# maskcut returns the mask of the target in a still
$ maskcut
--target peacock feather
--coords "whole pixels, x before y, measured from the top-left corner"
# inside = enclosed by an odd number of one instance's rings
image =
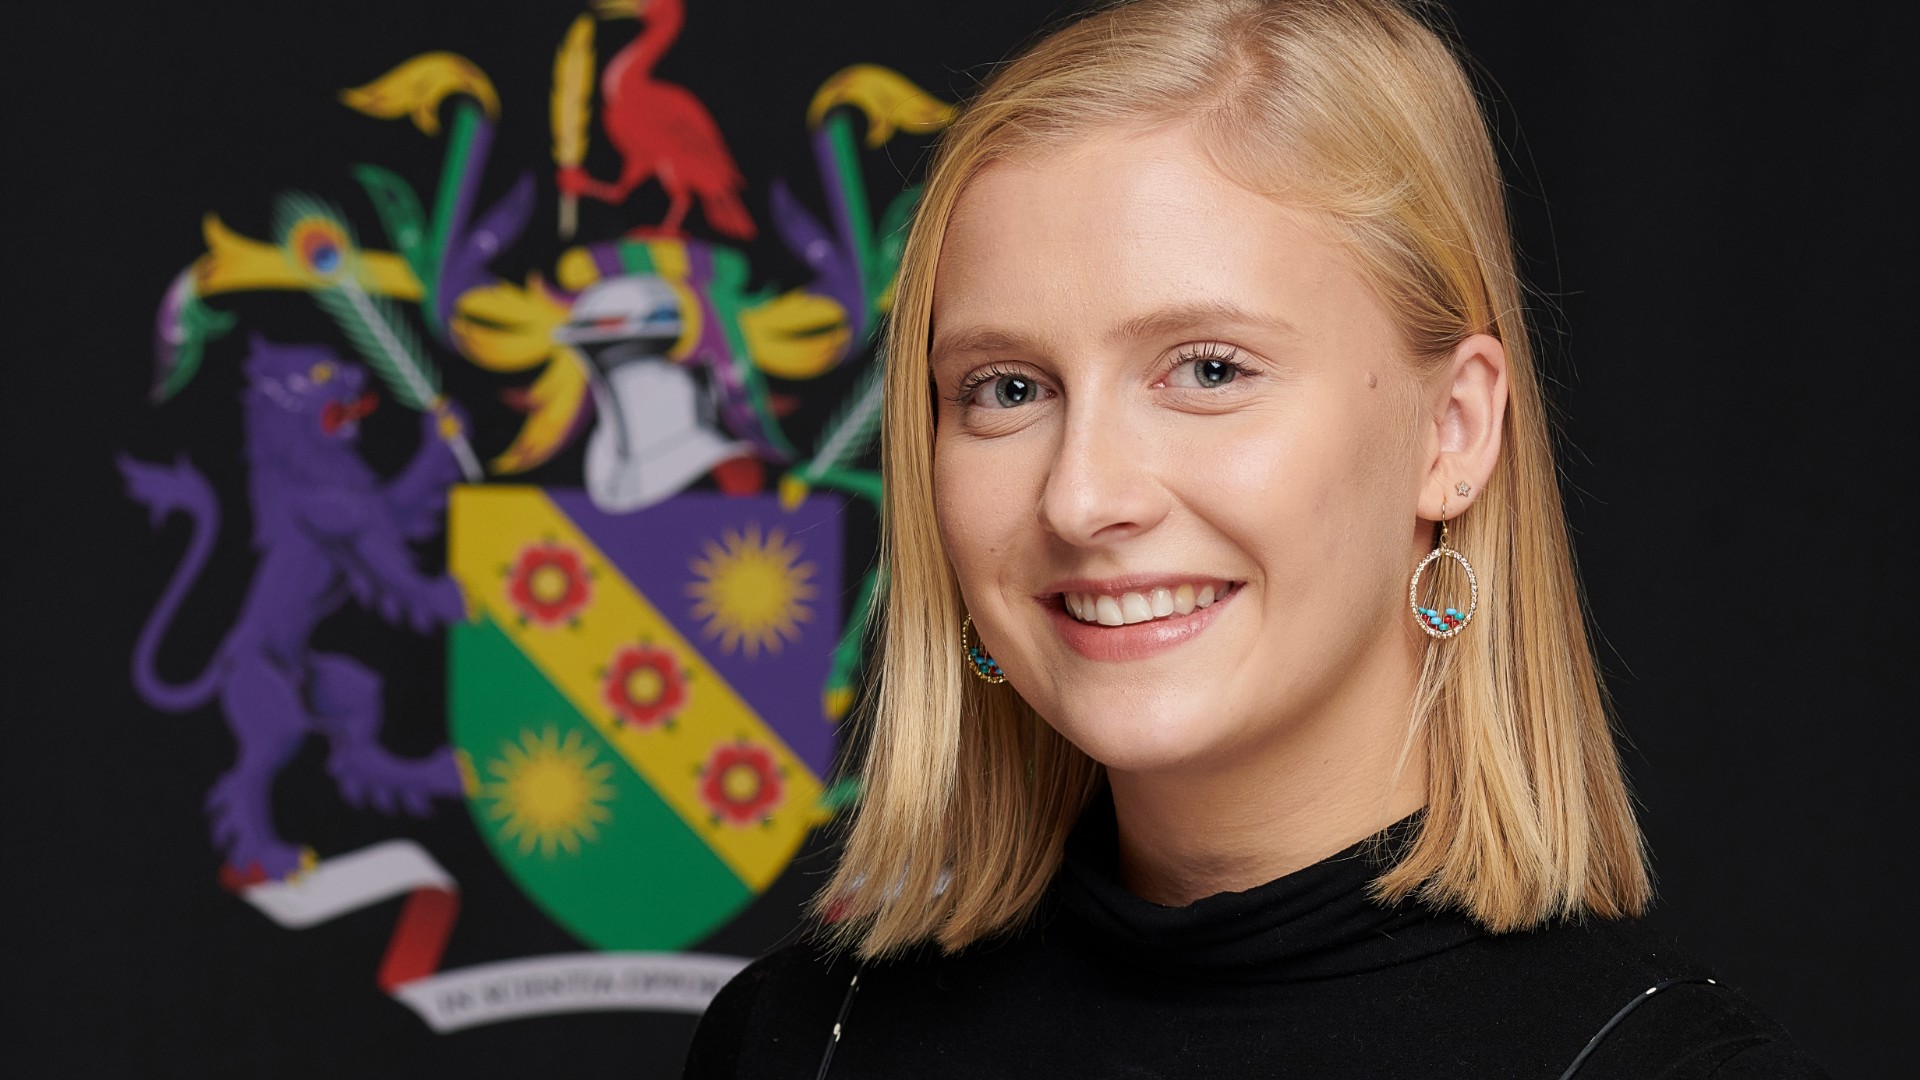
[[[811,482],[830,469],[845,468],[870,449],[881,420],[883,362],[877,356],[863,373],[857,389],[835,413],[823,429],[816,453],[800,472]]]
[[[289,192],[276,199],[273,217],[275,235],[285,256],[316,281],[310,292],[397,401],[417,411],[445,413],[438,371],[430,364],[415,332],[392,301],[369,293],[362,279],[358,246],[352,227],[332,205],[305,193]],[[470,481],[482,476],[477,458],[456,423],[442,428]]]
[[[285,254],[321,282],[311,293],[398,402],[421,412],[430,409],[439,395],[438,373],[425,362],[418,338],[392,301],[369,294],[360,280],[357,243],[350,225],[331,205],[304,193],[283,194],[275,203],[274,230]]]

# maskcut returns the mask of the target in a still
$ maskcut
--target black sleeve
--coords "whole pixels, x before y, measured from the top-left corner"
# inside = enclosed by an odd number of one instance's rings
[[[738,1056],[747,1024],[769,974],[771,956],[756,960],[730,980],[710,1002],[697,1027],[684,1064],[683,1080],[718,1080],[738,1075]]]
[[[683,1080],[758,1080],[762,1077],[811,1076],[831,1035],[833,1022],[844,991],[841,966],[804,941],[770,953],[741,970],[713,999],[698,1025],[684,1065]]]
[[[1688,983],[1669,987],[1641,1003],[1608,1034],[1576,1076],[1578,1080],[1828,1080],[1828,1074],[1795,1047],[1788,1032],[1746,997],[1723,983]]]
[[[1791,1045],[1770,1040],[1754,1044],[1728,1058],[1711,1074],[1712,1080],[1831,1080],[1830,1076],[1813,1061]]]

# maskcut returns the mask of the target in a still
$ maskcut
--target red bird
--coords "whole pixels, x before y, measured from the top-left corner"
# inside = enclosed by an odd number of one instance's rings
[[[743,240],[754,237],[758,229],[739,197],[744,180],[712,116],[698,98],[682,86],[656,80],[652,73],[657,62],[677,37],[684,22],[684,0],[601,0],[594,6],[602,18],[645,18],[643,31],[610,59],[601,75],[602,127],[624,161],[619,180],[610,183],[593,178],[581,166],[562,167],[556,176],[560,191],[617,205],[650,176],[657,178],[672,201],[659,231],[679,235],[693,197],[698,196],[709,224],[721,233]]]

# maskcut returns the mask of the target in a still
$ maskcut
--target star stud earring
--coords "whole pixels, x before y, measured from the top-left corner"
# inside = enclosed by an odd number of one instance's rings
[[[1472,490],[1470,485],[1466,481],[1461,481],[1455,484],[1455,492],[1462,497],[1468,496]]]

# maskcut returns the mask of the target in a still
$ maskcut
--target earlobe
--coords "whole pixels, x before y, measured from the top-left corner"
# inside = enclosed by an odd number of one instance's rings
[[[1507,356],[1503,343],[1488,334],[1475,334],[1456,345],[1441,372],[1436,418],[1438,429],[1437,450],[1420,499],[1420,515],[1435,521],[1459,517],[1483,490],[1499,459],[1507,397]]]

